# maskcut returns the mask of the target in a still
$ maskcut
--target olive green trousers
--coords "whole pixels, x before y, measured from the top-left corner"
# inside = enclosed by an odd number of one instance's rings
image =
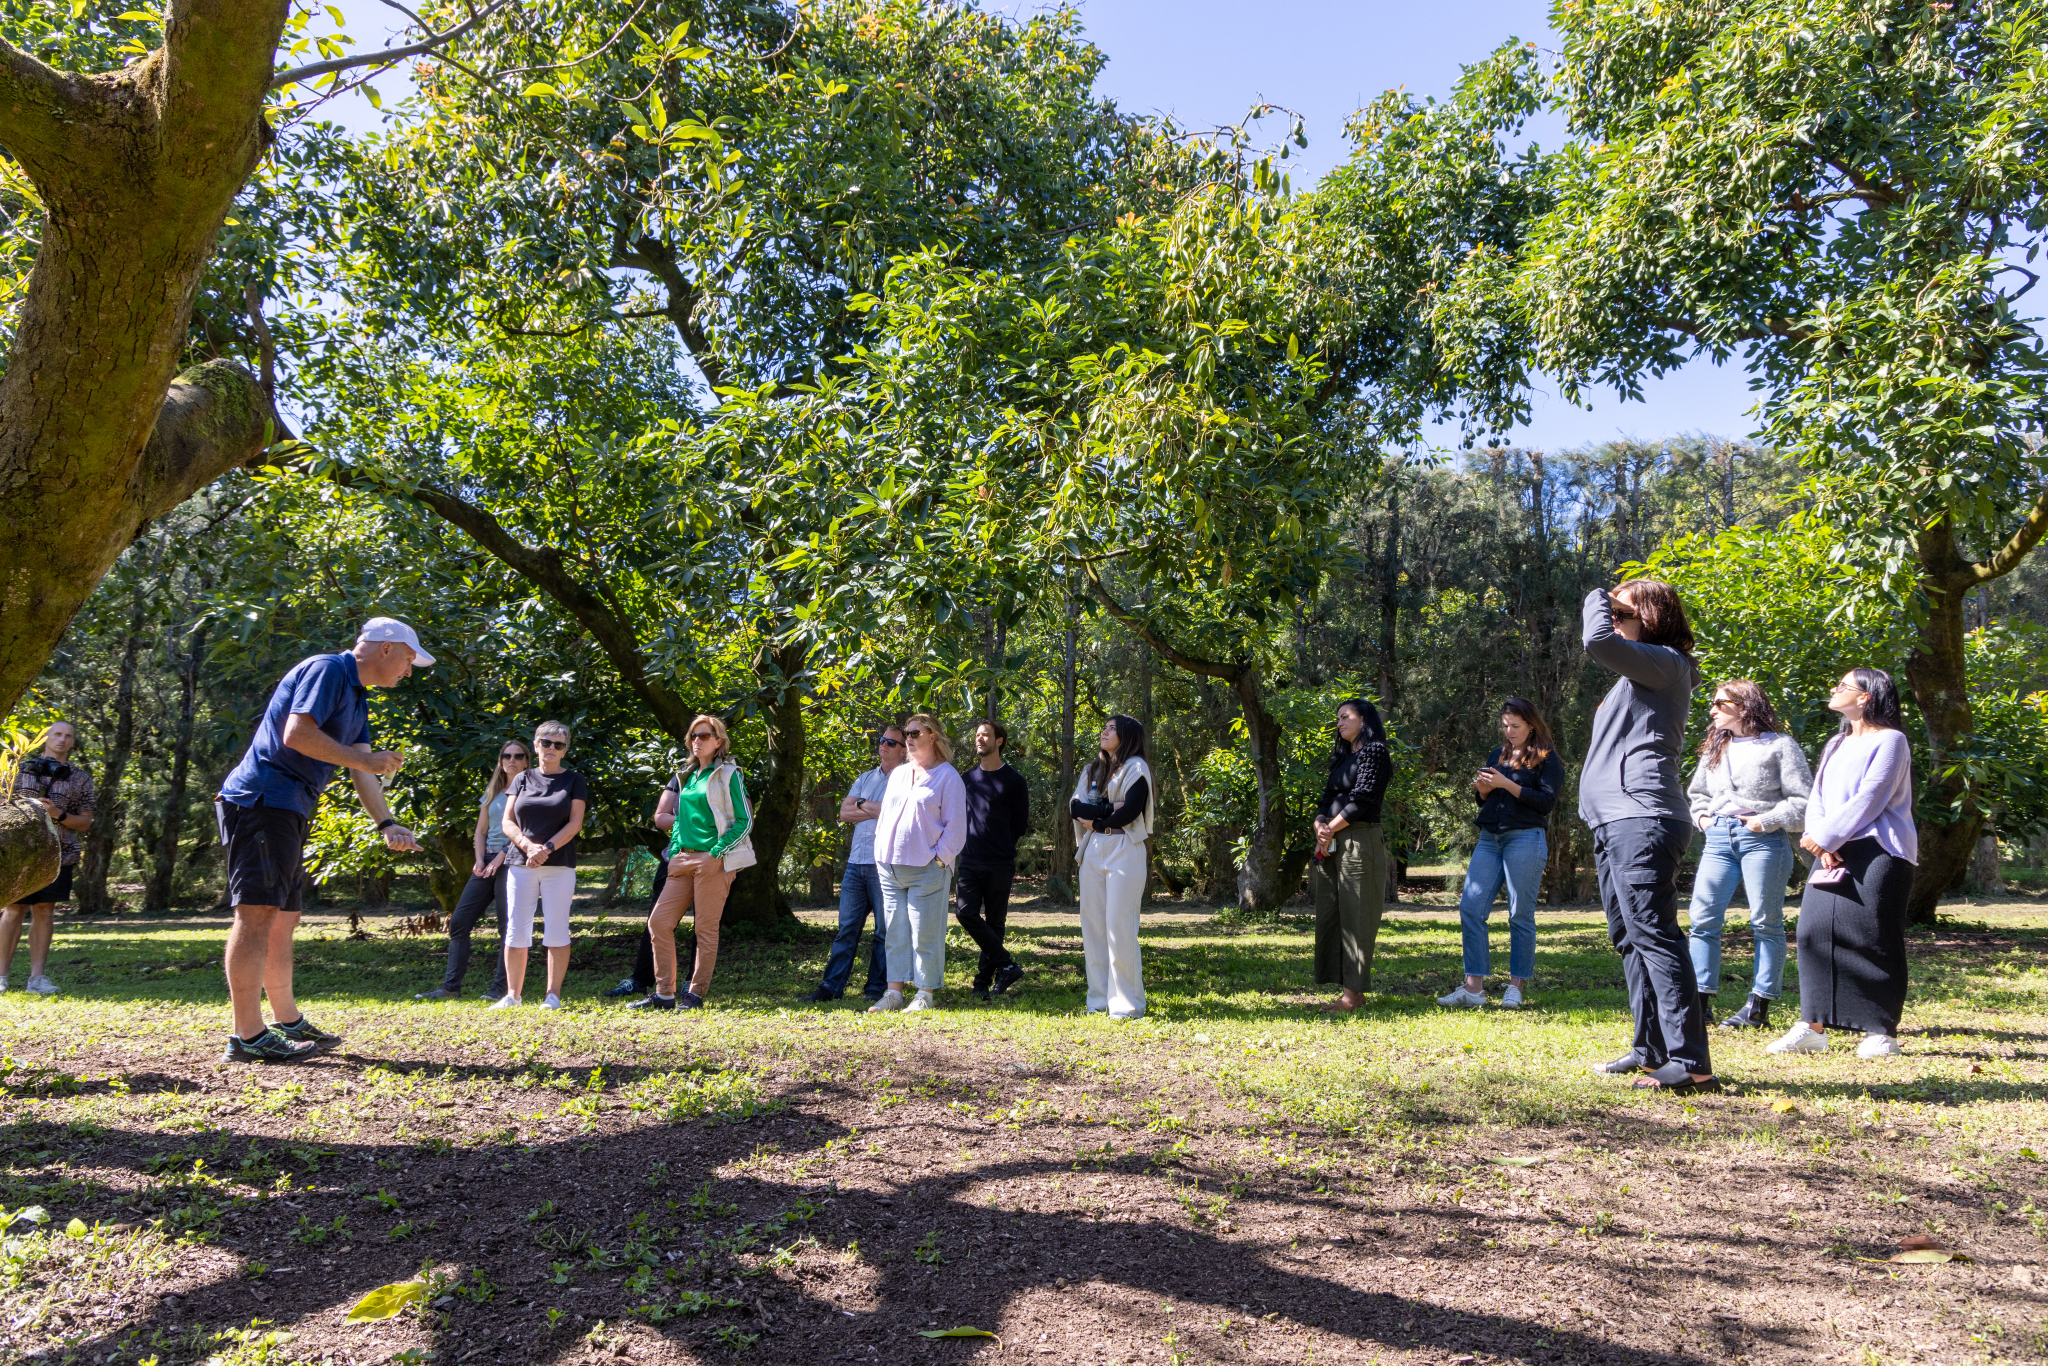
[[[1350,826],[1337,833],[1324,857],[1311,863],[1310,883],[1317,914],[1315,950],[1316,985],[1334,985],[1360,992],[1370,990],[1376,938],[1384,911],[1386,859],[1381,825]]]

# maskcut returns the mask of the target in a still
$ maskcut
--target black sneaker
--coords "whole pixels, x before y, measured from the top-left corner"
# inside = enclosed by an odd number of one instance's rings
[[[829,1002],[839,998],[821,987],[797,998],[799,1003],[816,1003]]]
[[[674,1008],[695,1010],[704,1008],[705,1004],[703,999],[688,991],[683,991],[678,994],[674,1001]]]
[[[311,1043],[323,1052],[341,1046],[343,1037],[322,1030],[303,1014],[299,1020],[290,1025],[273,1024],[272,1029],[290,1041]]]
[[[1007,964],[997,971],[994,978],[993,989],[997,994],[1006,994],[1009,988],[1024,978],[1025,970],[1013,961]]]
[[[463,994],[459,988],[453,989],[442,986],[427,992],[416,994],[413,999],[417,1001],[444,1000],[459,999]]]
[[[987,987],[974,987],[971,992],[977,999],[985,1003],[990,1001],[991,997],[991,990]]]
[[[650,993],[644,999],[628,1004],[627,1009],[656,1011],[675,1010],[677,1002],[674,997],[663,997],[657,994]]]
[[[312,1057],[320,1050],[310,1041],[295,1041],[282,1036],[275,1027],[266,1029],[253,1043],[233,1034],[221,1061],[251,1063],[290,1063],[304,1061]]]
[[[1768,1028],[1768,999],[1752,994],[1743,1007],[1721,1023],[1723,1028]]]
[[[644,993],[647,989],[638,984],[631,976],[623,979],[613,988],[603,993],[606,998],[619,998]]]

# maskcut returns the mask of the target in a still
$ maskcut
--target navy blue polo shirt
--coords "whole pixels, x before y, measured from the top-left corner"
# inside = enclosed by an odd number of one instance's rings
[[[356,661],[351,653],[310,656],[289,670],[274,690],[247,751],[222,785],[221,797],[239,807],[261,805],[296,812],[309,819],[337,766],[316,760],[286,746],[282,735],[291,714],[309,714],[321,731],[344,746],[373,742],[367,708],[367,689],[361,684]]]

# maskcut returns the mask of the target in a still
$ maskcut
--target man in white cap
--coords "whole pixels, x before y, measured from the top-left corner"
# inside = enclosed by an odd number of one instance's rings
[[[235,1022],[224,1061],[297,1062],[342,1041],[317,1027],[299,1011],[292,991],[293,936],[301,915],[304,877],[303,850],[310,818],[336,767],[349,768],[359,800],[390,849],[417,850],[414,834],[393,820],[377,778],[398,771],[403,756],[373,749],[367,706],[367,688],[395,686],[418,667],[434,663],[409,625],[391,618],[375,617],[366,622],[351,652],[310,656],[289,670],[272,694],[245,755],[225,780],[216,803],[234,918],[224,957]],[[276,1024],[264,1026],[261,999],[267,993]]]

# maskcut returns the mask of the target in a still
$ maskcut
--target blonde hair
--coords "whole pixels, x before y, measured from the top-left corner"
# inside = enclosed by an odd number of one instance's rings
[[[703,766],[707,769],[714,769],[729,756],[730,748],[729,732],[725,724],[717,717],[707,714],[700,714],[694,718],[686,729],[686,735],[694,733],[699,724],[707,724],[718,741],[718,751],[709,764]],[[693,766],[696,762],[694,757],[689,761]]]
[[[487,805],[510,785],[505,772],[505,761],[502,756],[505,742],[501,742],[498,748],[498,757],[494,761],[493,773],[483,795],[483,804]],[[533,754],[534,746],[526,742],[521,742],[526,752],[526,764],[529,769],[534,766]]]
[[[904,729],[917,728],[934,737],[937,749],[942,760],[950,762],[953,756],[953,745],[943,726],[934,716],[924,713],[911,715],[904,723]]]

